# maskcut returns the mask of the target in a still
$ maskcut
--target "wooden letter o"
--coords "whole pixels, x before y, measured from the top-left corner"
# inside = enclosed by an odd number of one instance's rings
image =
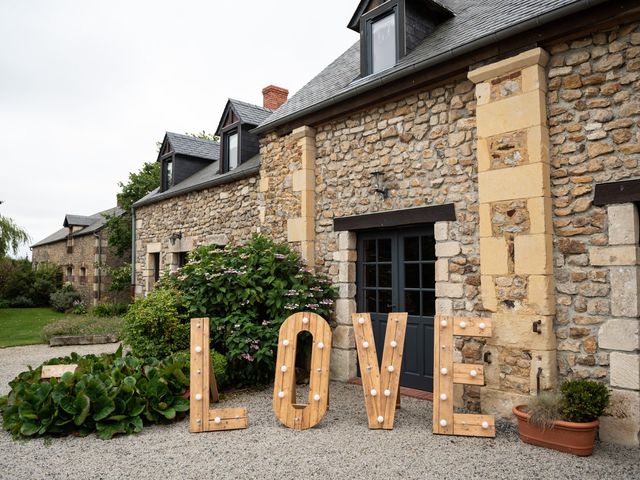
[[[301,312],[290,316],[283,323],[280,329],[276,365],[273,398],[273,408],[278,419],[287,427],[298,430],[308,429],[318,424],[325,414],[328,406],[329,382],[329,367],[331,352],[332,333],[329,324],[319,315],[309,312]],[[313,338],[308,404],[295,404],[296,392],[295,360],[298,334],[304,331],[310,332]]]

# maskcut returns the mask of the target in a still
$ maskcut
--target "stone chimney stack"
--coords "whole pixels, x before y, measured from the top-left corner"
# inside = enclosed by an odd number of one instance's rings
[[[263,106],[271,110],[276,110],[283,104],[287,101],[289,90],[273,85],[269,85],[262,90],[263,98]]]

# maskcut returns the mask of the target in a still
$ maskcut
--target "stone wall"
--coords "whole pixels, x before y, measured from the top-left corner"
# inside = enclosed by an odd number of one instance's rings
[[[101,240],[91,235],[83,235],[72,238],[72,253],[67,252],[67,239],[53,243],[35,247],[32,251],[32,261],[35,268],[42,263],[51,263],[60,266],[63,276],[63,281],[70,282],[81,295],[83,300],[87,306],[110,300],[119,301],[127,301],[128,293],[124,296],[107,292],[112,278],[103,270],[99,273],[97,266],[100,261],[102,265],[113,268],[123,266],[122,259],[113,255],[107,246],[106,238]],[[98,252],[100,240],[102,241],[101,258]],[[85,268],[86,276],[81,277],[81,268]],[[67,267],[71,267],[72,275],[68,276]],[[101,237],[107,237],[102,230]]]
[[[301,201],[301,193],[294,191],[293,184],[294,174],[302,170],[302,160],[303,150],[294,134],[279,137],[272,132],[261,139],[261,156],[262,160],[260,175],[260,189],[262,196],[262,201],[260,207],[260,218],[263,232],[269,235],[276,241],[287,242],[287,220],[299,216]]]
[[[459,81],[428,91],[422,91],[397,101],[386,103],[354,114],[347,118],[316,127],[316,267],[331,278],[340,289],[336,309],[337,326],[335,331],[333,369],[335,378],[346,379],[355,375],[355,353],[350,314],[356,311],[355,285],[356,235],[349,232],[336,233],[333,229],[333,218],[431,205],[455,204],[457,222],[440,222],[435,226],[436,250],[436,281],[437,309],[440,313],[468,315],[482,311],[479,295],[478,220],[475,150],[475,100],[472,83]],[[375,193],[372,184],[372,174],[375,170],[381,172],[389,194],[386,199]],[[479,342],[462,349],[469,361],[477,361],[481,355]],[[468,401],[477,406],[478,392],[468,388]]]
[[[595,184],[640,177],[640,25],[632,24],[595,34],[573,42],[559,44],[550,50],[548,103],[552,166],[553,217],[556,236],[554,241],[557,300],[556,332],[558,339],[559,373],[561,377],[593,378],[604,381],[614,388],[614,416],[604,420],[602,433],[605,439],[616,437],[626,444],[638,445],[639,399],[638,345],[637,216],[634,205],[614,206],[597,206],[592,203]],[[628,424],[635,424],[633,432]]]
[[[260,232],[259,211],[260,202],[257,177],[253,176],[227,184],[170,198],[160,202],[136,208],[136,295],[142,295],[153,287],[153,266],[151,262],[150,253],[160,253],[161,271],[174,271],[178,265],[178,255],[182,252],[187,252],[200,245],[209,244],[244,243],[255,233]]]

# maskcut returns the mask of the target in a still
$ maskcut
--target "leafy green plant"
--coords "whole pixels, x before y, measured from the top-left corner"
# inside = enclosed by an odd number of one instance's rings
[[[12,308],[30,308],[34,307],[33,301],[28,297],[23,295],[19,295],[8,302],[8,306]]]
[[[96,317],[118,317],[123,316],[128,312],[129,305],[125,303],[111,302],[106,302],[99,304],[95,305],[91,310],[91,314]]]
[[[563,400],[562,409],[562,418],[567,421],[574,422],[589,422],[595,420],[604,413],[609,404],[610,394],[606,386],[595,381],[589,380],[571,380],[562,384],[561,388],[561,392]]]
[[[108,287],[108,291],[114,293],[126,292],[130,290],[131,284],[131,263],[125,263],[118,267],[111,267],[104,265],[102,268],[106,275],[110,276],[110,282]]]
[[[51,337],[57,336],[80,335],[113,334],[120,338],[122,337],[123,323],[122,318],[116,317],[68,316],[47,325],[42,328],[42,338],[43,342],[48,343]]]
[[[247,245],[219,247],[213,246],[201,247],[191,252],[187,263],[176,276],[166,279],[165,283],[182,293],[182,299],[186,314],[184,318],[210,317],[212,348],[225,354],[230,366],[230,381],[235,385],[250,385],[263,384],[272,380],[275,366],[275,356],[279,329],[283,321],[291,314],[300,311],[314,311],[329,321],[332,314],[335,292],[327,278],[314,274],[305,267],[298,254],[290,249],[286,244],[277,244],[263,236],[255,235]]]
[[[183,297],[176,288],[156,288],[144,298],[137,301],[132,305],[124,318],[124,342],[130,346],[135,354],[143,357],[152,356],[160,358],[189,348],[189,319]]]
[[[33,269],[30,261],[25,259],[18,260],[5,258],[0,260],[0,298],[19,307],[30,306],[40,307],[49,305],[50,295],[62,286],[62,274],[58,266],[46,263],[39,264],[37,269]]]
[[[553,422],[561,418],[562,404],[563,406],[562,396],[554,392],[543,392],[538,395],[530,399],[527,406],[527,413],[530,415],[529,422],[539,427],[544,431],[553,427]]]
[[[81,302],[81,297],[80,293],[76,291],[70,283],[65,283],[61,289],[51,294],[50,299],[52,308],[60,312],[67,312],[74,308],[76,302]]]
[[[108,439],[117,434],[139,433],[145,424],[170,422],[184,415],[189,410],[189,401],[186,397],[189,369],[188,357],[183,354],[173,355],[161,361],[152,358],[145,361],[130,354],[123,356],[121,347],[115,354],[79,356],[75,353],[68,357],[51,360],[45,364],[79,364],[75,373],[65,373],[60,379],[40,380],[42,366],[21,373],[10,383],[11,391],[0,403],[4,429],[18,437],[33,437],[45,435],[66,435],[72,433],[86,435],[96,431],[98,438]]]
[[[71,310],[73,314],[78,315],[86,315],[88,311],[86,305],[83,301],[75,301]]]

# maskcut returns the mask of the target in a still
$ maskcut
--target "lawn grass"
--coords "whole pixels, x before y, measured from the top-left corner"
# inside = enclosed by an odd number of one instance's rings
[[[70,336],[85,335],[108,334],[114,334],[121,338],[123,326],[123,320],[119,317],[96,317],[89,315],[67,315],[43,327],[41,334],[41,340],[46,343],[49,342],[50,338],[56,336]]]
[[[42,343],[41,333],[44,326],[61,318],[65,315],[48,308],[7,308],[5,309],[0,309],[0,348],[14,346],[35,344]]]
[[[8,308],[0,310],[0,348],[7,347],[43,343],[47,343],[52,336],[67,335],[85,335],[109,333],[120,336],[122,329],[122,319],[118,317],[94,317],[90,315],[78,315],[61,313],[49,308]]]

